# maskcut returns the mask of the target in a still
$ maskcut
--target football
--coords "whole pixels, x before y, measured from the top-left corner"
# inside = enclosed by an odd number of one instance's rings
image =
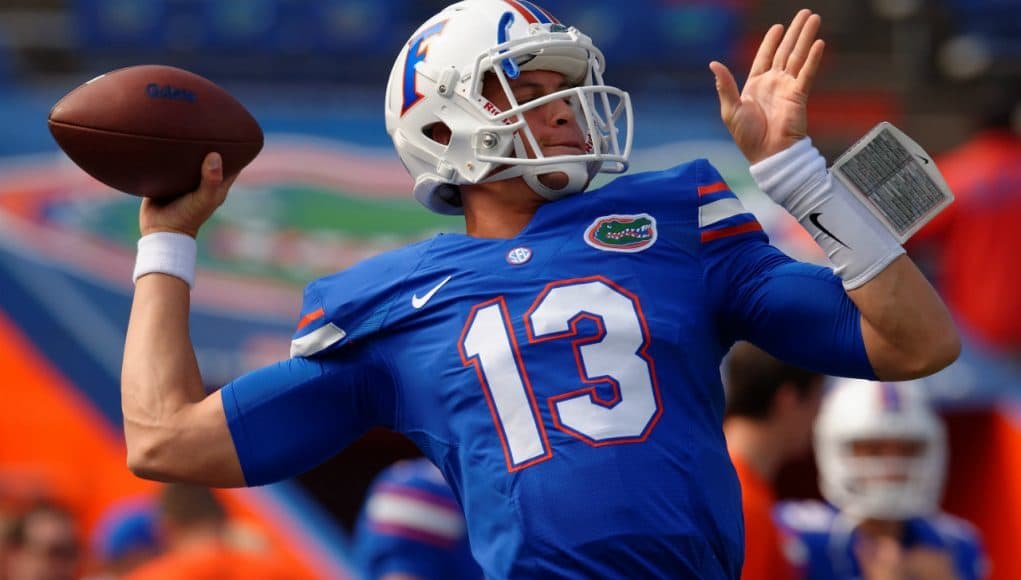
[[[159,65],[141,65],[116,70],[92,79],[64,96],[51,110],[48,120],[50,132],[62,150],[88,174],[112,188],[134,195],[167,200],[196,189],[200,181],[202,159],[212,151],[222,155],[225,179],[234,176],[256,157],[263,145],[263,133],[257,121],[241,103],[220,86],[196,74],[174,67]]]

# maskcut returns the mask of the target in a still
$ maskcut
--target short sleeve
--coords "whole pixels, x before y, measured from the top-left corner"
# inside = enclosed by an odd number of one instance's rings
[[[313,359],[292,358],[249,373],[224,386],[220,391],[228,425],[247,485],[261,485],[298,475],[316,466],[338,452],[373,426],[392,427],[395,415],[396,391],[384,361],[366,344],[330,356]]]

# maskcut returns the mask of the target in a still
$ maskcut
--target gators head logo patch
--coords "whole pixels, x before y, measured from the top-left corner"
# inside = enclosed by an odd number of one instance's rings
[[[611,215],[598,218],[585,230],[585,243],[597,249],[607,251],[628,252],[632,253],[642,251],[653,245],[657,239],[656,219],[650,215],[645,213],[634,215]]]

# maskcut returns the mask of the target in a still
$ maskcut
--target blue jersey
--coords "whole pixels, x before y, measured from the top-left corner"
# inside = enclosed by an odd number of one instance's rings
[[[724,395],[718,366],[734,340],[747,339],[786,361],[830,374],[873,378],[861,338],[860,315],[830,269],[795,262],[771,246],[760,227],[707,161],[700,160],[668,170],[621,177],[599,190],[543,205],[514,239],[483,239],[450,233],[376,257],[309,285],[290,359],[237,380],[221,391],[229,425],[248,485],[256,485],[295,475],[325,460],[373,425],[383,425],[407,435],[442,471],[465,512],[473,553],[488,577],[669,577],[738,578],[743,556],[743,529],[739,485],[722,434]]]
[[[781,502],[773,512],[784,539],[784,552],[794,567],[802,571],[802,577],[808,580],[856,580],[862,578],[860,567],[855,556],[855,545],[859,537],[852,522],[842,517],[834,507],[818,501]],[[987,577],[988,566],[977,532],[968,522],[943,513],[928,517],[906,520],[902,545],[906,549],[921,547],[945,551],[953,561],[957,578],[964,580],[978,580]]]
[[[466,526],[462,511],[440,471],[426,459],[399,462],[383,471],[373,482],[357,524],[354,537],[354,559],[367,579],[381,578],[389,574],[402,574],[425,579],[466,580],[482,580],[483,574],[471,555]]]

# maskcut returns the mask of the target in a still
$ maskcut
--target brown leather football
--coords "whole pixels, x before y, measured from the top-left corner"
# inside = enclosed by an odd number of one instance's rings
[[[202,160],[210,151],[222,154],[225,179],[235,175],[256,157],[263,145],[263,133],[257,121],[240,102],[218,85],[196,74],[174,67],[159,65],[140,65],[116,70],[93,79],[75,89],[55,104],[48,118],[49,129],[62,150],[82,169],[98,180],[120,191],[139,196],[169,199],[196,189],[200,181]]]

